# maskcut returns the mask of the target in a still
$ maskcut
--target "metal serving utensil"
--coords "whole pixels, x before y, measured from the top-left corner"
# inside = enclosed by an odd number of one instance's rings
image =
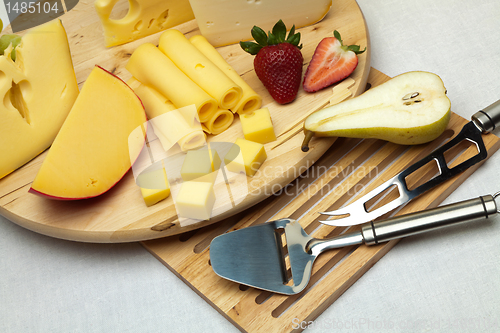
[[[210,244],[210,259],[212,268],[216,274],[226,279],[249,286],[273,292],[289,295],[300,293],[307,285],[311,277],[313,263],[318,256],[325,251],[342,247],[362,244],[371,245],[424,232],[446,226],[463,222],[489,218],[498,212],[495,200],[500,194],[488,195],[415,213],[400,216],[381,221],[367,223],[361,226],[361,231],[349,232],[330,239],[316,239],[306,233],[297,220],[287,218],[241,229],[218,236]],[[288,280],[286,259],[287,255],[289,260],[289,266],[291,270],[291,281]],[[280,230],[284,230],[285,242],[283,242]]]
[[[487,151],[482,138],[482,134],[490,132],[500,125],[500,100],[473,115],[471,121],[465,125],[459,133],[447,143],[419,161],[409,167],[352,203],[346,206],[336,210],[327,212],[321,212],[320,214],[336,217],[335,219],[323,220],[319,222],[334,226],[347,226],[359,224],[373,220],[387,213],[460,173],[483,160],[487,157]],[[443,153],[460,144],[464,139],[474,144],[477,149],[477,154],[463,162],[449,169]],[[409,189],[405,179],[409,175],[433,160],[437,162],[440,174],[433,178],[413,189]],[[386,204],[369,212],[366,206],[369,201],[383,193],[390,188],[396,186],[399,192],[399,197]]]

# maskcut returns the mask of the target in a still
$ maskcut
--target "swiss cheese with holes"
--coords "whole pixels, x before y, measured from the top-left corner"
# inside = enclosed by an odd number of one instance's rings
[[[95,5],[96,11],[101,21],[104,31],[105,41],[106,47],[124,44],[194,19],[194,15],[188,0],[128,0],[129,4],[129,9],[127,13],[123,18],[117,19],[111,18],[112,10],[120,0],[96,0]]]
[[[12,61],[10,54],[12,50],[11,45],[7,48],[4,55],[0,57],[0,95],[1,99],[0,108],[0,179],[32,159],[49,147],[53,141],[72,107],[79,92],[74,70],[66,33],[60,20],[55,20],[34,28],[22,37],[22,41],[16,48],[16,62]]]

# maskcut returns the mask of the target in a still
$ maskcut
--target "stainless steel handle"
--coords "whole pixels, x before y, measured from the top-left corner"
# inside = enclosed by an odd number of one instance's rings
[[[362,226],[362,234],[365,244],[372,245],[387,241],[412,235],[436,229],[453,224],[487,218],[497,213],[497,206],[495,200],[496,196],[487,195],[481,197],[451,204],[436,208],[400,216],[381,221],[368,223]]]
[[[494,103],[480,111],[479,111],[472,116],[472,121],[485,133],[489,132],[493,130],[500,125],[500,99]]]

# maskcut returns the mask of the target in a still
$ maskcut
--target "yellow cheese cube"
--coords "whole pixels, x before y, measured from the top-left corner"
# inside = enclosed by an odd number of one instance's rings
[[[184,181],[188,181],[195,180],[199,182],[214,182],[221,164],[221,160],[216,150],[212,149],[201,149],[199,150],[192,150],[188,151],[184,160],[181,170],[181,176]]]
[[[262,164],[267,159],[267,155],[263,144],[238,138],[226,155],[224,159],[226,166],[229,171],[238,173],[243,172],[250,177],[254,176]]]
[[[252,112],[240,115],[241,124],[245,139],[263,144],[271,142],[276,140],[276,137],[268,108],[263,108]]]
[[[181,217],[202,220],[208,220],[211,216],[212,210],[216,200],[213,188],[213,184],[208,182],[202,182],[188,181],[182,183],[175,199],[175,203],[178,215]]]
[[[157,203],[162,200],[166,199],[170,194],[170,188],[164,167],[156,170],[140,174],[137,179],[137,182],[140,187],[143,198],[145,202],[148,207],[153,205]]]

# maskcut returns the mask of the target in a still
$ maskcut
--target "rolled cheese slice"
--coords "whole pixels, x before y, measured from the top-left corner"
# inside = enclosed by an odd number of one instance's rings
[[[232,112],[240,114],[253,112],[261,107],[262,103],[262,99],[244,80],[225,60],[203,35],[195,35],[188,40],[213,63],[218,67],[231,79],[242,88],[242,97],[235,107],[231,108]]]
[[[151,119],[170,111],[173,111],[177,109],[174,104],[162,95],[156,90],[148,86],[142,84],[135,78],[133,77],[126,82],[134,91],[139,97],[142,101],[144,105],[148,119]]]
[[[193,105],[178,109],[166,98],[153,88],[140,83],[137,79],[133,77],[126,82],[130,86],[143,102],[149,121],[152,125],[155,134],[160,141],[164,150],[167,151],[177,143],[180,145],[181,150],[185,151],[205,145],[205,135],[202,129],[196,109]]]
[[[145,43],[138,47],[133,53],[126,65],[126,69],[139,81],[144,84],[155,88],[178,108],[194,104],[196,107],[200,121],[206,121],[210,115],[217,110],[217,101],[195,83],[188,77],[166,56],[157,47],[150,43]]]
[[[174,62],[176,66],[211,96],[216,99],[220,108],[225,109],[230,109],[236,106],[240,99],[242,94],[242,88],[232,80],[217,66],[205,56],[179,31],[174,29],[171,29],[164,32],[160,37],[158,48]]]
[[[229,110],[218,109],[212,116],[209,120],[203,123],[205,127],[207,132],[210,134],[216,135],[221,133],[228,129],[233,122],[234,118],[234,114]]]

